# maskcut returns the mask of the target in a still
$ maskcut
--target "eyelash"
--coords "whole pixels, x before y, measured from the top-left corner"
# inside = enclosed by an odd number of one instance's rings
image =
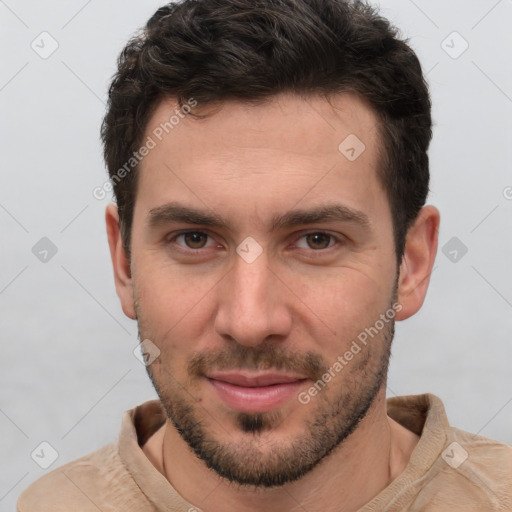
[[[199,230],[189,230],[187,231],[183,231],[175,234],[170,238],[166,240],[166,245],[176,245],[180,248],[178,250],[187,254],[198,255],[203,250],[209,247],[204,247],[197,249],[186,248],[175,243],[180,236],[184,236],[188,234],[198,234],[205,235],[211,239],[214,239],[208,232]],[[340,244],[343,240],[341,236],[337,236],[325,231],[307,231],[309,232],[302,233],[294,239],[294,243],[296,243],[300,240],[310,235],[322,235],[330,238],[328,247],[321,249],[309,249],[313,253],[323,253],[329,249],[331,249],[335,246]],[[300,249],[303,250],[309,250],[307,249]]]

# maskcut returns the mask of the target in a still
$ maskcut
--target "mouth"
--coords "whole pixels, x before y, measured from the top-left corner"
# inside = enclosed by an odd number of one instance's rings
[[[217,372],[206,376],[207,380],[221,400],[230,408],[241,412],[252,413],[269,411],[278,407],[297,393],[308,379],[299,375],[279,373]]]

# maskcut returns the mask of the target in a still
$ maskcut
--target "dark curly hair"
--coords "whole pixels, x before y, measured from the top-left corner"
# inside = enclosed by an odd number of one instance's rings
[[[382,150],[377,175],[386,191],[392,214],[397,262],[402,260],[407,232],[425,203],[429,187],[428,147],[432,136],[429,92],[417,56],[389,22],[380,16],[375,8],[361,1],[339,0],[183,0],[158,9],[141,32],[129,41],[118,59],[118,69],[110,85],[108,106],[101,130],[105,158],[119,211],[121,232],[126,253],[130,256],[130,237],[137,184],[137,167],[131,172],[119,172],[141,145],[149,118],[164,97],[175,97],[182,106],[192,98],[200,105],[231,99],[259,102],[284,91],[304,95],[355,92],[367,100],[378,116]]]

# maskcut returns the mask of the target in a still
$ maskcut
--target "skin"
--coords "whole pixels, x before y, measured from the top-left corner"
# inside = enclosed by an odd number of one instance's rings
[[[437,248],[439,213],[433,206],[424,206],[408,233],[404,257],[397,268],[389,203],[376,174],[379,158],[377,119],[369,105],[354,94],[342,93],[329,99],[282,94],[258,106],[236,101],[196,109],[207,117],[200,120],[187,116],[141,162],[134,214],[130,262],[123,248],[116,205],[107,206],[106,221],[117,291],[125,315],[138,321],[141,339],[149,339],[160,349],[160,357],[147,369],[172,420],[193,419],[191,429],[199,424],[203,434],[243,477],[254,477],[288,459],[296,469],[319,437],[328,449],[304,474],[278,486],[248,485],[229,480],[196,455],[170,419],[143,447],[144,453],[187,501],[208,512],[283,511],[355,511],[374,497],[403,471],[419,438],[387,416],[385,396],[386,355],[394,332],[391,321],[306,405],[300,403],[295,395],[264,416],[263,427],[250,432],[241,428],[240,413],[225,405],[207,380],[190,372],[189,361],[196,356],[211,370],[219,368],[219,355],[227,357],[228,367],[259,371],[265,362],[276,370],[278,361],[286,361],[284,370],[305,372],[306,354],[312,354],[324,369],[332,366],[364,329],[373,325],[394,303],[401,305],[395,320],[407,319],[419,310],[425,298]],[[270,230],[272,217],[294,210],[335,203],[366,214],[369,222],[367,227],[345,220],[328,221]],[[229,226],[211,228],[183,222],[148,225],[150,211],[172,201],[221,216]],[[337,148],[349,134],[356,134],[367,148],[355,161],[349,161]],[[146,136],[174,113],[177,104],[171,99],[161,102],[148,123]],[[235,251],[248,235],[257,241],[263,252],[250,264]],[[209,237],[193,239],[195,249],[186,246],[189,239],[175,237],[183,230],[206,232]],[[350,434],[348,426],[364,400],[370,400],[369,408]],[[336,238],[307,238],[306,234],[320,232]],[[345,439],[335,444],[334,437],[345,432]],[[308,390],[313,382],[309,379],[300,390]],[[371,393],[371,383],[379,386]]]

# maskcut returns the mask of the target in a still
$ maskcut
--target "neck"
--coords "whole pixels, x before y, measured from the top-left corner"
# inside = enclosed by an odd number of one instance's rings
[[[291,512],[307,510],[311,512],[349,512],[356,511],[373,498],[403,471],[419,438],[387,416],[384,391],[377,398],[365,417],[354,432],[316,467],[297,481],[273,488],[257,488],[237,485],[226,480],[208,468],[190,449],[169,420],[150,440],[144,448],[144,452],[184,499],[200,508],[206,508],[210,512]]]

